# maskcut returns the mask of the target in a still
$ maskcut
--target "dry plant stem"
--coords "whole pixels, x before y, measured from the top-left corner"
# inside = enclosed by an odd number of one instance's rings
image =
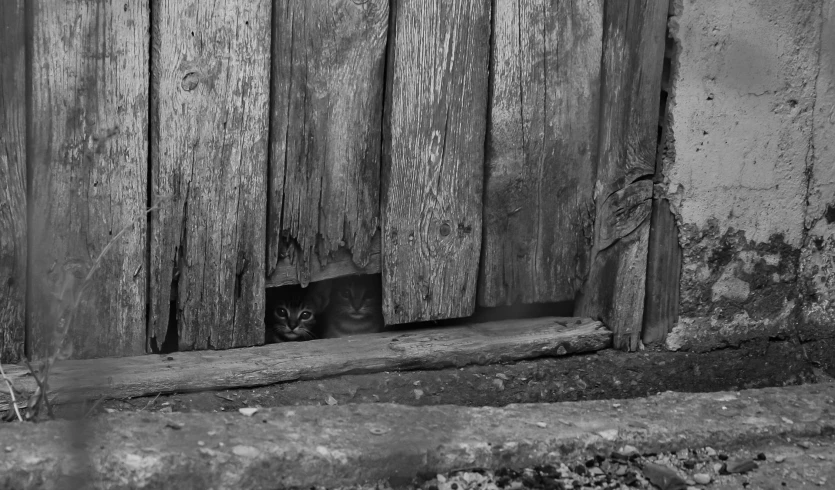
[[[18,409],[15,395],[13,386],[11,382],[7,377],[2,367],[2,365],[0,362],[0,375],[5,381],[8,387],[11,398],[12,406],[19,421],[24,421]]]
[[[83,418],[88,418],[94,411],[99,405],[101,402],[105,400],[105,396],[103,395],[97,399],[85,414]]]
[[[26,363],[27,367],[37,383],[39,392],[37,398],[36,407],[30,407],[30,410],[39,410],[41,400],[47,410],[47,414],[51,417],[53,412],[48,399],[47,382],[50,369],[60,352],[67,332],[71,329],[76,312],[94,274],[100,266],[105,255],[122,235],[135,226],[135,221],[124,227],[109,241],[96,258],[83,280],[66,319],[66,327],[60,337],[53,338],[54,350],[42,365],[42,378],[38,377],[27,359]],[[159,204],[147,209],[143,217],[155,210],[159,209],[164,204],[164,200]]]
[[[143,411],[145,410],[157,400],[161,394],[161,392],[160,392],[142,408],[142,412]]]

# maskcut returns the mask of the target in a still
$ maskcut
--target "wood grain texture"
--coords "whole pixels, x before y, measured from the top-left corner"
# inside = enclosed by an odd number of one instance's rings
[[[134,355],[144,352],[146,297],[146,199],[148,135],[149,7],[147,0],[115,3],[84,0],[32,1],[33,19],[31,135],[29,161],[33,183],[30,190],[31,280],[30,338],[33,355],[44,355],[53,339],[53,332],[58,324],[58,292],[78,294],[81,280],[108,244],[112,246],[102,259],[68,333],[75,357]]]
[[[654,175],[662,73],[668,0],[606,0],[604,14],[603,57],[601,99],[602,104],[599,155],[595,193],[596,213],[594,236],[589,275],[577,306],[577,314],[601,319],[613,330],[615,348],[633,350],[639,346],[645,296],[649,218],[651,212],[652,182],[644,179]]]
[[[642,333],[642,343],[647,344],[663,341],[678,319],[680,299],[680,284],[682,261],[682,252],[679,242],[678,227],[668,200],[654,197],[648,245],[648,261],[646,295]]]
[[[483,171],[487,98],[491,2],[424,0],[398,0],[393,3],[392,33],[390,37],[384,129],[382,190],[384,312],[387,324],[467,316],[474,311],[481,239]]]
[[[484,200],[484,242],[479,284],[479,305],[486,306],[541,302],[573,301],[588,269],[597,145],[603,14],[601,0],[498,0],[495,4],[491,70],[492,82],[486,156],[486,184]]]
[[[27,249],[26,140],[25,73],[24,0],[5,0],[0,3],[0,86],[0,363],[13,363],[21,359],[24,353]]]
[[[509,362],[546,356],[560,356],[604,349],[611,345],[611,332],[598,322],[589,319],[552,317],[486,323],[461,326],[365,335],[347,339],[318,340],[309,342],[272,344],[245,349],[209,352],[181,352],[168,355],[154,355],[90,361],[72,361],[56,364],[50,373],[51,387],[58,403],[81,398],[122,398],[164,393],[249,387],[289,381],[317,379],[339,375],[415,369],[435,369]],[[8,374],[18,388],[25,391],[34,390],[34,382],[24,368],[11,366]]]
[[[372,240],[379,228],[380,139],[383,98],[385,54],[389,12],[388,0],[289,0],[277,3],[274,12],[274,60],[272,73],[273,105],[271,126],[268,252],[267,274],[269,283],[275,271],[289,264],[297,269],[297,282],[306,286],[315,270],[327,266],[331,254],[349,249],[356,265],[362,269],[370,262]]]
[[[220,349],[263,343],[264,265],[266,218],[266,193],[271,1],[227,0],[210,4],[198,1],[155,0],[152,24],[154,44],[152,166],[153,199],[162,207],[152,215],[151,254],[151,318],[148,339],[161,345],[166,333],[173,270],[178,268],[177,313],[179,350]]]
[[[356,265],[350,252],[343,248],[331,254],[327,264],[323,266],[317,261],[312,261],[309,276],[310,282],[316,282],[345,276],[363,274],[377,274],[381,272],[381,245],[379,235],[376,235],[372,241],[367,265],[362,268]],[[266,287],[275,287],[295,284],[299,284],[298,268],[287,261],[280,261],[278,267],[271,276],[267,278]]]

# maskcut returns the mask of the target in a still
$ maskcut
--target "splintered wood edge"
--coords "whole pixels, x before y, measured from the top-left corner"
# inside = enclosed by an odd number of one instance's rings
[[[403,331],[393,331],[347,338],[296,343],[285,343],[219,351],[197,351],[129,357],[58,361],[50,373],[51,402],[56,403],[101,398],[117,399],[169,393],[244,388],[298,380],[311,380],[341,375],[403,370],[432,369],[501,363],[547,356],[559,356],[597,351],[611,346],[612,334],[601,322],[587,318],[546,318],[499,321],[450,327]],[[8,366],[5,371],[18,390],[31,393],[37,384],[24,366]]]
[[[359,267],[353,261],[352,255],[347,250],[342,249],[332,255],[330,262],[322,266],[317,257],[311,257],[310,281],[314,282],[352,275],[363,274],[375,274],[381,272],[381,242],[379,233],[377,233],[372,240],[370,248],[369,261],[365,267]],[[300,283],[297,272],[297,263],[292,263],[285,258],[280,260],[274,273],[266,279],[265,287],[275,287],[296,284]]]

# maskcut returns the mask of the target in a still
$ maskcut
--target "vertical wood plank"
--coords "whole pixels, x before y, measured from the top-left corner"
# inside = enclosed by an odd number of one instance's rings
[[[0,86],[0,363],[13,363],[19,361],[23,355],[25,334],[26,267],[27,256],[26,157],[25,59],[24,18],[24,0],[5,0],[0,3]]]
[[[677,320],[679,312],[680,282],[682,259],[682,252],[679,242],[678,229],[675,218],[670,209],[669,201],[662,198],[654,198],[649,237],[647,280],[642,336],[642,342],[646,344],[662,341]]]
[[[81,280],[107,245],[113,242],[94,275],[68,334],[75,357],[122,356],[144,353],[146,278],[146,209],[148,98],[148,2],[143,0],[114,3],[89,0],[39,1],[33,1],[32,99],[30,161],[32,175],[30,231],[33,245],[30,276],[32,296],[30,315],[33,354],[43,354],[52,341],[52,333],[57,324],[55,293],[65,287],[77,294]]]
[[[392,7],[394,11],[389,54],[383,156],[383,194],[382,198],[384,313],[388,324],[466,316],[474,310],[482,224],[483,161],[485,138],[491,2],[460,0],[395,0]]]
[[[271,1],[227,0],[210,4],[196,0],[154,0],[152,25],[153,51],[152,96],[152,201],[160,206],[151,220],[151,314],[148,341],[161,346],[166,335],[172,279],[175,269],[179,271],[177,302],[179,350],[218,349],[263,343],[267,151]]]
[[[498,0],[495,4],[494,40],[492,50],[492,88],[487,139],[484,238],[479,288],[479,305],[488,306],[541,302],[573,301],[588,269],[597,145],[603,14],[601,0]]]
[[[654,174],[657,139],[657,132],[668,0],[606,0],[604,14],[603,55],[601,101],[600,153],[595,194],[596,210],[594,237],[589,275],[575,314],[593,316],[604,321],[614,333],[615,348],[634,350],[639,347],[645,295],[649,222],[651,212],[652,182],[644,179]]]
[[[354,263],[362,268],[369,264],[372,240],[379,227],[380,140],[386,40],[389,14],[388,0],[288,0],[277,4],[274,13],[273,105],[271,127],[268,252],[267,281],[275,275],[280,261],[295,263],[297,281],[304,285],[309,282],[312,272],[331,261],[331,255],[344,247],[350,249]]]

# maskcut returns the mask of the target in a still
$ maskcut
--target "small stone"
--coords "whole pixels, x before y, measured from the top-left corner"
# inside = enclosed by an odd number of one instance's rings
[[[503,380],[506,381],[509,379],[508,376],[502,373],[497,373],[495,377]]]
[[[774,460],[776,463],[781,463],[785,461],[786,457],[787,456],[781,455],[779,455],[775,457]]]
[[[492,380],[492,384],[497,387],[498,390],[503,391],[504,389],[504,383],[502,379],[496,378]]]
[[[627,466],[625,465],[619,465],[615,473],[618,476],[622,476],[626,474],[627,470]]]
[[[419,386],[421,385],[421,381],[419,380],[417,380],[413,382],[414,387],[415,386]]]
[[[258,413],[258,408],[251,407],[247,407],[245,408],[239,408],[238,411],[242,414],[246,416],[250,417],[256,413],[257,411]]]
[[[5,452],[12,452],[13,450],[14,449],[10,446],[7,446],[4,448]]]
[[[685,479],[685,484],[689,486],[692,486],[696,484],[696,483],[692,478],[689,478]]]
[[[721,463],[715,463],[713,466],[713,468],[714,472],[719,473],[725,465]]]
[[[172,413],[173,411],[172,407],[170,406],[165,406],[158,411],[161,413]]]
[[[421,399],[420,398],[424,395],[424,391],[420,389],[414,389],[413,391],[415,398],[416,401]]]
[[[710,483],[712,479],[710,475],[705,473],[697,473],[692,476],[694,482],[701,485],[706,485]]]
[[[726,467],[726,471],[731,474],[736,473],[742,474],[758,468],[758,464],[751,460],[739,460],[741,461],[730,462]]]
[[[328,395],[327,400],[326,398],[326,403],[331,406],[337,405],[338,402],[337,401],[332,395]]]
[[[115,413],[117,410],[113,408],[106,407],[103,409],[107,414]]]
[[[197,441],[197,445],[202,447],[203,446],[205,445],[205,442],[201,440],[199,441]]]
[[[628,457],[638,452],[637,448],[633,446],[629,445],[624,445],[619,452],[619,453],[624,455],[624,456]]]
[[[546,428],[547,426],[548,425],[544,422],[536,422],[535,425],[541,428]]]
[[[710,457],[712,457],[716,455],[717,454],[715,450],[714,449],[710,447],[706,447],[705,450],[706,455]]]
[[[808,449],[811,447],[811,443],[807,441],[801,441],[797,443],[798,446],[804,449]]]
[[[762,453],[758,453],[756,459],[760,461],[764,461],[767,459],[766,454],[761,452]]]
[[[170,421],[166,423],[166,427],[175,430],[180,430],[185,426],[181,423],[176,422]]]
[[[260,450],[254,447],[250,446],[241,445],[237,445],[232,448],[232,451],[235,455],[243,457],[252,458],[256,457],[260,454]]]
[[[604,474],[603,470],[598,467],[593,467],[589,469],[589,474],[591,474],[593,476],[599,476]]]

